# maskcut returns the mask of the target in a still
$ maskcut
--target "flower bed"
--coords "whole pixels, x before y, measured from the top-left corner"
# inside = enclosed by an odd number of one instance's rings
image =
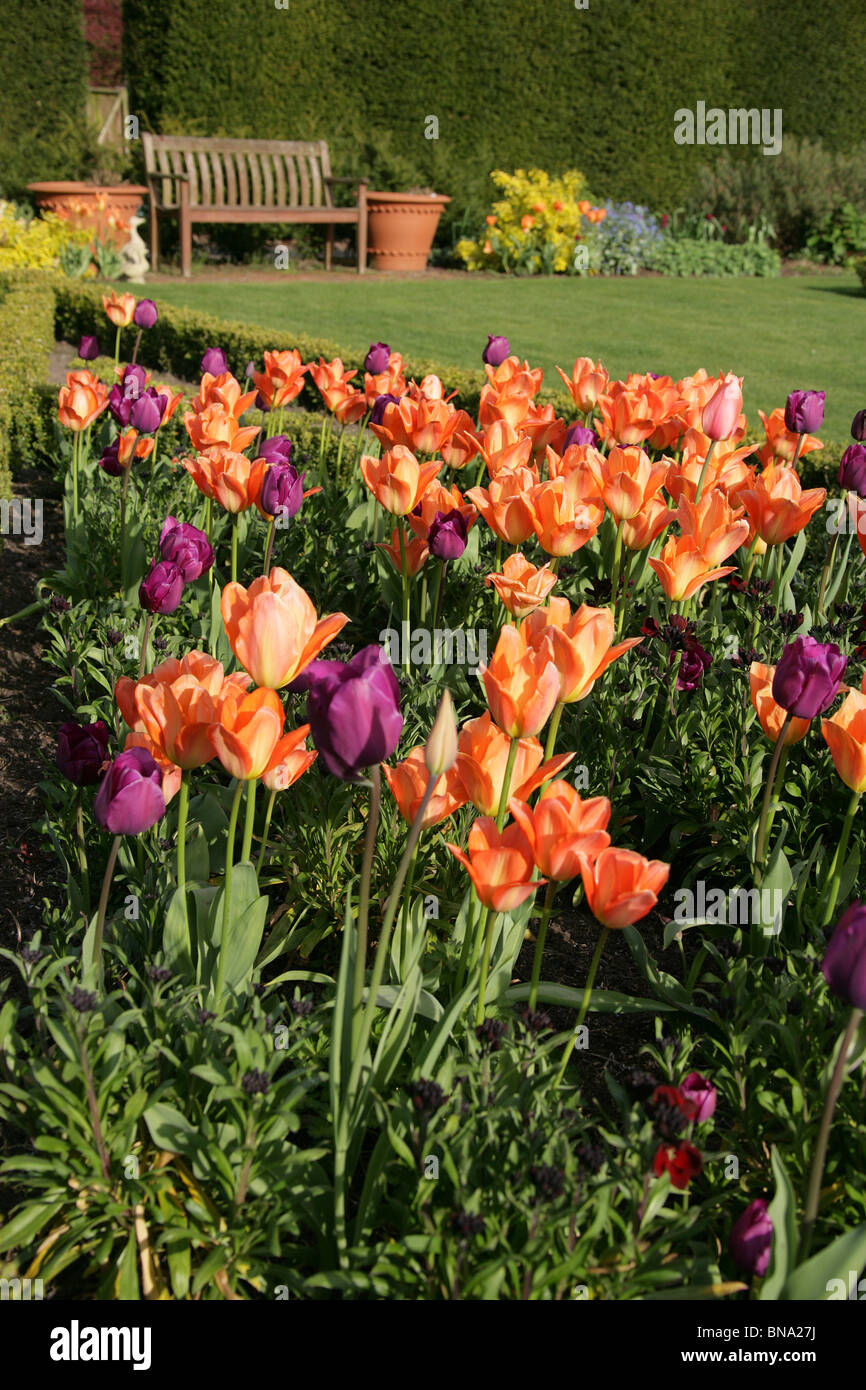
[[[17,1203],[0,1230],[4,1269],[80,1298],[467,1299],[821,1298],[866,1257],[860,1174],[866,1152],[861,1096],[866,908],[859,904],[866,727],[864,612],[857,600],[866,543],[866,421],[858,415],[833,493],[801,484],[799,464],[819,452],[824,393],[797,390],[762,417],[762,445],[750,445],[737,376],[610,380],[602,364],[581,357],[562,376],[569,410],[542,403],[542,373],[491,337],[479,396],[453,399],[435,372],[414,381],[399,353],[375,343],[357,368],[286,347],[259,351],[255,329],[198,341],[198,391],[186,399],[137,365],[137,355],[190,369],[189,319],[116,293],[104,297],[114,360],[88,335],[58,397],[55,466],[65,490],[66,562],[40,615],[66,716],[44,782],[45,834],[67,878],[68,905],[3,958],[21,979],[0,1008],[0,1111]],[[647,1028],[614,1066],[599,1040],[605,1023]],[[566,922],[588,947],[550,975],[551,941]],[[628,962],[640,988],[611,989],[610,964]],[[64,291],[65,328],[89,298]],[[307,392],[320,406],[314,418],[293,410]]]

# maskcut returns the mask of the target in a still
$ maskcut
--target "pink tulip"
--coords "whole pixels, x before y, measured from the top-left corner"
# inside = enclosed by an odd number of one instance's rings
[[[742,389],[742,380],[730,372],[703,409],[701,430],[712,440],[721,441],[729,439],[734,433],[743,406]]]

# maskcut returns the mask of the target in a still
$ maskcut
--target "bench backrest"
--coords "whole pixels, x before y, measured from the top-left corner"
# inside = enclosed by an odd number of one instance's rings
[[[158,136],[145,132],[142,136],[147,173],[151,179],[162,179],[157,201],[164,206],[179,202],[179,189],[173,175],[187,175],[192,206],[267,207],[320,207],[333,205],[328,179],[331,173],[328,145],[326,141],[304,142],[173,136]]]

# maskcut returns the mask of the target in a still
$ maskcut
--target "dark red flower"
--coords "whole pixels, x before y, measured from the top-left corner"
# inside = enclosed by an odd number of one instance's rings
[[[687,1188],[691,1180],[702,1172],[702,1160],[700,1152],[691,1144],[686,1141],[676,1144],[660,1144],[653,1161],[653,1171],[656,1176],[660,1176],[665,1172],[669,1173],[672,1186],[680,1190]]]

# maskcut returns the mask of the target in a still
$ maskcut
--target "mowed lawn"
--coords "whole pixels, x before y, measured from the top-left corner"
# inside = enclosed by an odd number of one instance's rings
[[[853,414],[866,405],[866,299],[854,274],[793,276],[775,279],[523,278],[460,275],[399,281],[373,272],[362,278],[337,271],[329,280],[301,280],[288,273],[281,279],[153,283],[150,290],[155,299],[196,308],[224,318],[259,324],[285,336],[297,332],[330,340],[357,366],[371,341],[385,341],[408,356],[464,367],[478,367],[488,332],[507,336],[513,351],[544,368],[546,382],[558,386],[557,363],[568,372],[576,355],[600,358],[614,377],[635,369],[680,377],[704,366],[711,372],[731,369],[744,377],[745,409],[758,428],[757,410],[783,405],[790,389],[825,389],[828,398],[823,437],[838,441],[846,439]]]

